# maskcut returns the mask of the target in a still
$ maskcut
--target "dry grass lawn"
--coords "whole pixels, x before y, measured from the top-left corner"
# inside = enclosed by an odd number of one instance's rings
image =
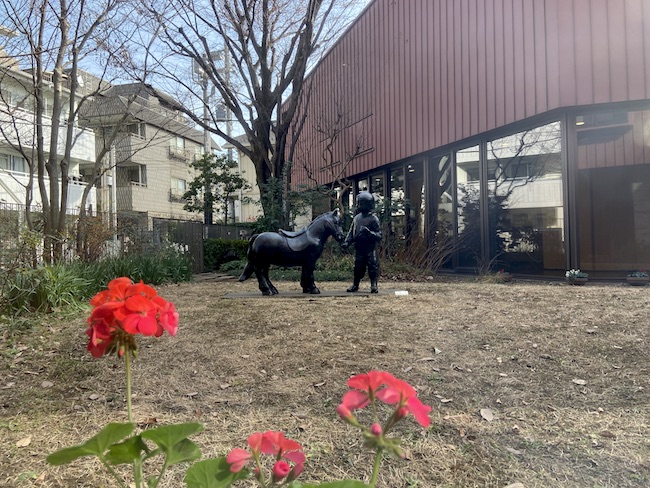
[[[304,446],[308,459],[304,481],[324,481],[345,477],[368,478],[373,460],[357,432],[334,414],[349,376],[375,369],[386,370],[416,386],[422,401],[433,406],[431,428],[424,430],[410,417],[400,423],[398,431],[408,451],[408,460],[385,458],[378,485],[385,488],[428,487],[501,487],[520,482],[523,487],[650,487],[650,398],[648,353],[650,288],[589,284],[583,288],[544,282],[487,283],[449,280],[422,282],[380,282],[380,287],[409,291],[409,296],[376,296],[225,299],[225,293],[258,291],[254,279],[245,283],[209,281],[159,287],[160,295],[175,303],[181,317],[178,336],[140,339],[140,355],[134,366],[134,414],[141,427],[199,420],[206,430],[192,437],[207,457],[222,455],[234,447],[245,447],[245,438],[254,431],[281,430]],[[94,359],[85,351],[85,311],[71,317],[48,318],[30,329],[0,328],[0,487],[113,487],[98,462],[88,459],[57,468],[46,465],[45,456],[54,450],[84,441],[109,421],[125,421],[124,367],[116,357]],[[168,472],[164,487],[182,487],[183,467]],[[322,290],[342,290],[348,283],[319,283]],[[298,290],[297,283],[277,283],[279,291]]]

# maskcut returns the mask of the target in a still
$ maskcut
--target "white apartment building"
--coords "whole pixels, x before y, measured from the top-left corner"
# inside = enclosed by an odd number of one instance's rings
[[[35,178],[30,182],[30,161],[36,162],[36,123],[34,91],[31,72],[21,70],[17,62],[0,53],[0,203],[25,205],[28,187],[33,187],[31,207],[38,209],[42,203]],[[83,191],[86,184],[82,181],[80,168],[95,161],[95,136],[92,130],[78,127],[75,120],[74,133],[69,172],[69,188],[67,208],[73,211],[79,207]],[[43,136],[46,159],[49,155],[49,141],[51,134],[51,120],[53,92],[48,90],[47,82],[44,95],[45,115],[43,122]],[[66,127],[61,123],[57,156],[63,157]],[[95,192],[90,192],[86,204],[94,209],[96,205]],[[67,117],[68,113],[64,111],[61,117],[63,121]],[[49,181],[46,177],[44,185],[49,186]],[[64,90],[64,96],[70,94]]]

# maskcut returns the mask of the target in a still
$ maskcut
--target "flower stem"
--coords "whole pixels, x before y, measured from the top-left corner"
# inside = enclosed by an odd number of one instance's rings
[[[130,356],[130,352],[128,349],[125,351],[125,355],[126,365],[125,363],[126,371],[126,393],[128,422],[133,423],[132,417],[131,388],[131,379]]]
[[[375,488],[377,480],[383,451],[381,447],[377,449],[377,451],[374,463],[373,470],[371,478],[369,485],[371,488]]]
[[[117,482],[120,487],[126,488],[126,486],[123,481],[118,475],[112,467],[103,456],[98,456],[100,460],[109,473],[110,473]]]
[[[128,423],[133,423],[132,406],[131,381],[131,363],[130,358],[131,352],[128,346],[125,351],[126,386],[127,406]],[[142,468],[142,459],[140,458],[133,461],[133,471],[135,484],[136,488],[140,488],[142,484],[143,473]]]

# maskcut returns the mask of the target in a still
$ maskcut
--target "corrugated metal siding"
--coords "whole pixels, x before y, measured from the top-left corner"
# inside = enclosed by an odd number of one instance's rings
[[[345,140],[355,140],[362,130],[369,153],[351,162],[346,174],[353,175],[556,108],[650,98],[650,1],[640,0],[375,0],[314,71],[311,77],[314,87],[309,116],[302,135],[302,144],[323,147],[323,137],[314,130],[315,121],[335,119],[337,107],[345,111],[349,134],[334,145],[337,158],[345,161]],[[294,166],[296,182],[307,182],[300,162]],[[331,180],[331,172],[322,170],[315,172],[321,184]],[[319,164],[317,156],[309,164]]]

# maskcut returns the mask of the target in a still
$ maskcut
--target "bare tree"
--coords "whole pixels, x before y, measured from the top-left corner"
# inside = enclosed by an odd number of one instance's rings
[[[198,124],[231,144],[254,162],[265,214],[273,213],[267,202],[287,197],[288,177],[286,152],[289,129],[301,103],[305,76],[310,62],[321,47],[326,45],[351,17],[352,0],[182,0],[173,3],[163,14],[159,4],[150,9],[162,25],[166,47],[186,61],[184,65],[172,62],[161,55],[160,64],[166,76],[181,84],[201,106],[205,98],[199,87],[187,78],[191,68],[206,85],[214,87],[226,110],[226,116],[238,124],[246,135],[247,144],[235,138],[224,124],[224,115],[213,107],[202,117],[189,107],[186,113]],[[282,222],[287,223],[288,209],[285,202]],[[275,192],[272,199],[264,198],[266,192]]]
[[[313,128],[321,144],[317,146],[300,146],[295,152],[294,161],[303,168],[307,177],[322,194],[328,197],[336,207],[343,208],[343,198],[352,188],[352,183],[348,178],[349,165],[356,159],[369,151],[367,144],[367,135],[364,131],[353,126],[349,110],[344,109],[342,103],[334,101],[333,104],[335,108],[333,119],[323,115],[316,117]],[[327,177],[319,176],[329,182],[324,185],[320,185],[316,172],[326,172]],[[337,158],[335,154],[341,154],[342,158]],[[292,137],[292,141],[297,140],[296,136]],[[303,122],[298,119],[298,123]]]
[[[93,3],[80,0],[60,0],[56,2],[21,0],[0,0],[0,23],[12,36],[4,46],[6,59],[15,59],[18,64],[2,63],[0,83],[4,86],[17,84],[21,86],[22,103],[18,104],[5,93],[1,102],[2,114],[1,132],[4,140],[26,160],[30,175],[25,196],[27,223],[34,228],[30,213],[34,184],[38,186],[43,208],[44,258],[47,262],[61,258],[61,238],[65,230],[70,170],[73,150],[83,132],[77,125],[78,112],[85,102],[102,89],[102,79],[114,60],[126,52],[126,39],[117,33],[115,26],[123,24],[123,8],[127,5],[121,0],[101,0]],[[90,67],[104,66],[104,70],[92,86],[84,86],[82,72],[86,64]]]

